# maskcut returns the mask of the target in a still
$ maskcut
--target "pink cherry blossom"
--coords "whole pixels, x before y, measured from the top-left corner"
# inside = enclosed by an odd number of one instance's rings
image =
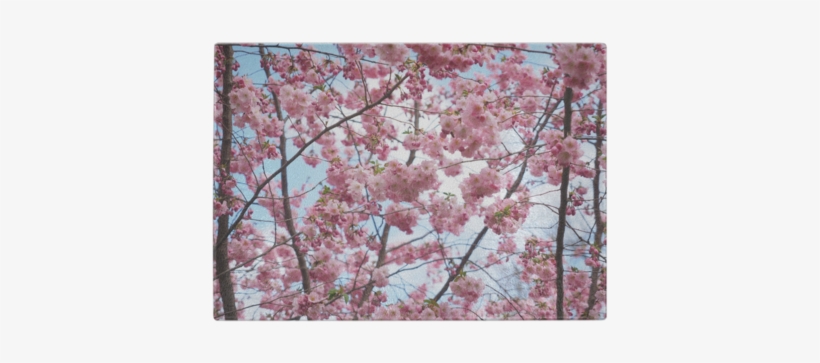
[[[279,44],[218,45],[214,52],[213,158],[214,318],[229,320],[431,320],[600,319],[606,316],[607,263],[606,206],[606,47],[602,44],[520,44],[516,43],[436,44]],[[563,103],[571,90],[571,102]]]

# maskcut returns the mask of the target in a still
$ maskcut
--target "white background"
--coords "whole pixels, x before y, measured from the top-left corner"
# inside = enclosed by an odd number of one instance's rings
[[[495,361],[767,361],[820,360],[819,182],[820,6],[817,2],[550,2],[524,3],[511,1],[447,3],[443,1],[274,3],[200,2],[92,3],[3,2],[0,6],[0,211],[0,358],[5,361]],[[601,322],[336,322],[214,322],[211,317],[211,175],[213,44],[223,42],[413,41],[605,42],[608,46],[609,114],[609,239],[608,320]]]

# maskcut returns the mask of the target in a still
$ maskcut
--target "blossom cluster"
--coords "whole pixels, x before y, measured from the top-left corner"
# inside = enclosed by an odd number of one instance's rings
[[[577,44],[560,44],[555,46],[555,60],[567,76],[564,81],[567,86],[577,90],[587,89],[596,79],[604,63],[602,54],[595,51],[593,47]]]
[[[489,196],[499,191],[502,186],[501,174],[494,169],[487,167],[481,170],[478,174],[472,174],[459,185],[464,201],[469,204],[479,203],[484,197]]]
[[[248,77],[235,77],[233,81],[234,86],[229,96],[232,108],[232,112],[237,116],[233,118],[236,127],[243,127],[248,126],[258,134],[268,137],[279,137],[284,131],[284,123],[270,115],[272,108],[262,101],[262,90],[255,87]],[[214,119],[221,122],[222,112],[222,106],[218,102],[219,106],[215,108]]]
[[[449,285],[454,295],[463,299],[469,304],[475,302],[481,295],[485,287],[483,280],[470,276],[459,276]]]
[[[411,207],[406,207],[398,203],[393,203],[386,208],[384,219],[391,225],[408,234],[413,234],[413,229],[417,224],[419,213],[418,209]]]
[[[484,222],[495,234],[511,234],[516,232],[521,226],[528,214],[529,204],[520,202],[510,199],[506,199],[500,200],[496,199],[494,203],[487,207],[484,213]]]
[[[367,184],[370,189],[371,197],[380,201],[387,199],[397,202],[411,202],[416,201],[420,193],[426,190],[437,188],[440,184],[436,172],[437,171],[436,162],[429,160],[425,160],[420,163],[408,166],[402,163],[391,161],[385,164],[383,170],[374,172],[373,176],[370,176]]]
[[[374,282],[375,287],[383,287],[387,286],[389,282],[388,279],[389,271],[386,266],[381,267],[377,268],[373,271],[372,277]]]
[[[427,211],[430,213],[429,222],[438,233],[449,232],[457,236],[461,234],[467,221],[473,213],[472,204],[458,203],[454,196],[443,197],[436,193],[431,193],[429,202],[426,206]]]

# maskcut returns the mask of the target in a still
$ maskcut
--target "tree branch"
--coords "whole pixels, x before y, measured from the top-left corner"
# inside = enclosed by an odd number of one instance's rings
[[[533,53],[538,53],[542,54],[553,55],[554,57],[554,53],[545,51],[540,51],[527,49],[511,46],[496,45],[490,44],[484,44],[468,43],[465,45],[471,45],[498,48],[516,50]]]

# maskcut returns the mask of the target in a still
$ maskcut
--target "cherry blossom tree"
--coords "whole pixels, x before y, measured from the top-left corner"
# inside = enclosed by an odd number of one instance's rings
[[[214,51],[214,318],[227,320],[512,319],[604,319],[606,312],[606,46],[599,44],[219,44]]]

